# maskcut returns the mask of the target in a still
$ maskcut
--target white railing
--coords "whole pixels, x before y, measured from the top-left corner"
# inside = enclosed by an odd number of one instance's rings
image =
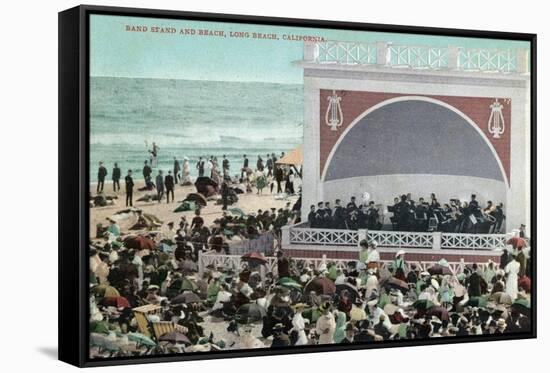
[[[509,49],[504,50],[484,49],[461,49],[459,55],[459,66],[462,70],[469,71],[499,72],[504,73],[509,73],[517,71],[517,52]]]
[[[328,41],[316,44],[318,49],[316,61],[320,63],[358,64],[376,64],[377,60],[377,56],[376,43],[341,42]]]
[[[446,233],[441,234],[441,248],[446,249],[478,249],[482,250],[500,248],[505,248],[507,240],[506,234],[468,234]]]
[[[246,262],[242,260],[240,255],[227,255],[214,252],[208,252],[204,253],[200,253],[198,261],[200,275],[202,275],[209,265],[213,265],[215,268],[220,267],[238,272],[242,269]],[[296,262],[300,262],[303,267],[311,268],[317,270],[322,266],[326,266],[333,263],[339,269],[346,269],[350,260],[348,259],[327,259],[326,257],[316,258],[297,258],[292,257],[291,259]],[[263,278],[266,272],[271,272],[277,275],[277,258],[272,256],[265,256],[267,263],[259,269]],[[429,268],[438,263],[437,261],[407,261],[405,269],[408,271],[414,264],[419,271],[427,271]],[[457,262],[449,262],[448,267],[453,274],[461,273],[466,265],[473,264],[462,261]],[[379,263],[381,268],[386,268],[393,262],[389,260],[383,260]],[[476,263],[483,269],[486,265],[482,263]]]
[[[378,242],[378,246],[383,247],[413,248],[432,248],[434,244],[434,236],[432,233],[422,232],[404,232],[382,231],[367,231],[366,237],[369,242],[374,240]]]
[[[282,241],[283,247],[300,246],[319,246],[350,247],[357,246],[361,240],[377,241],[379,247],[398,248],[436,249],[492,250],[506,247],[507,234],[475,234],[457,233],[423,232],[378,231],[362,229],[358,231],[316,228],[309,228],[304,223],[292,226],[285,226],[282,230]]]
[[[347,230],[329,229],[307,228],[298,228],[294,229],[290,228],[290,243],[299,244],[312,244],[319,245],[342,246],[356,246],[359,242],[358,231]]]
[[[529,73],[529,49],[494,49],[464,48],[453,46],[441,47],[395,44],[383,41],[375,42],[359,42],[325,41],[314,43],[306,42],[304,50],[304,61],[322,64],[357,65],[375,65],[388,67],[433,70],[442,70],[469,71],[505,73]]]
[[[448,67],[448,52],[447,48],[430,47],[422,46],[392,45],[388,45],[389,61],[389,65],[396,67],[407,67],[419,69],[430,69],[437,70]]]

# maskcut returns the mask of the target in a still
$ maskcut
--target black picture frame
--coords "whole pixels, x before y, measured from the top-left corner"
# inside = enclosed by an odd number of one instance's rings
[[[93,14],[148,17],[281,26],[291,26],[386,32],[516,40],[530,42],[530,60],[531,82],[530,89],[531,131],[531,197],[532,247],[536,248],[537,243],[537,190],[536,159],[537,87],[537,65],[536,34],[390,25],[334,21],[267,17],[114,7],[82,5],[59,13],[59,190],[59,249],[58,253],[59,271],[59,360],[82,367],[242,357],[337,351],[394,347],[536,338],[536,290],[537,286],[536,265],[536,249],[532,250],[532,331],[527,333],[414,340],[386,341],[368,344],[361,344],[259,349],[125,358],[107,358],[99,360],[91,360],[87,357],[89,329],[87,320],[88,310],[88,248],[89,207],[87,203],[89,180],[89,16]]]

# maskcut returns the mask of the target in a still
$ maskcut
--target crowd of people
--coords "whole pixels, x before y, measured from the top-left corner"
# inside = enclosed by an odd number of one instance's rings
[[[231,173],[231,165],[226,155],[222,155],[221,172],[217,156],[199,157],[195,167],[199,178],[207,177],[223,189],[232,184],[243,184],[245,190],[251,192],[254,186],[259,194],[263,194],[265,188],[271,193],[293,195],[297,193],[296,181],[301,177],[301,172],[293,166],[277,163],[278,157],[273,153],[266,155],[266,161],[258,154],[255,170],[251,167],[247,154],[243,155],[243,163],[239,170],[232,178]],[[137,190],[142,191],[156,191],[156,200],[160,203],[165,197],[167,203],[174,202],[174,189],[176,185],[192,185],[193,181],[191,174],[189,159],[184,157],[182,163],[174,156],[173,166],[171,170],[158,169],[156,177],[153,173],[153,167],[156,167],[159,148],[153,142],[153,150],[148,151],[152,154],[150,160],[145,160],[142,170],[144,185]],[[98,201],[105,203],[104,193],[105,181],[109,172],[101,160],[98,167],[96,193],[99,197]],[[129,169],[124,179],[126,199],[125,200],[126,206],[133,206],[133,198],[135,186],[133,169]],[[111,174],[114,193],[120,190],[120,182],[122,174],[119,164],[115,162]],[[280,156],[281,160],[285,155],[283,151]]]
[[[393,214],[390,217],[391,229],[398,231],[416,231],[420,232],[437,231],[459,233],[501,233],[505,216],[503,203],[495,204],[491,201],[487,201],[486,207],[481,207],[475,194],[471,194],[471,200],[462,202],[457,199],[452,199],[447,203],[441,204],[432,192],[429,202],[420,197],[417,202],[412,199],[410,194],[402,195],[394,199],[393,204],[387,207],[388,212]],[[311,204],[308,219],[309,225],[314,228],[350,229],[352,230],[363,229],[377,230],[384,229],[384,214],[380,211],[381,207],[371,200],[358,203],[353,195],[345,207],[338,198],[332,207],[329,202],[318,202],[317,206]]]
[[[290,257],[280,248],[281,227],[299,221],[301,202],[251,213],[229,208],[223,200],[224,186],[242,184],[252,194],[252,184],[258,193],[271,184],[279,192],[292,192],[291,168],[278,166],[272,155],[268,155],[266,163],[258,156],[255,172],[251,170],[246,155],[239,174],[231,178],[229,161],[222,156],[221,188],[222,210],[211,225],[206,224],[199,205],[190,221],[184,214],[176,221],[162,222],[141,210],[130,208],[110,216],[108,227],[98,227],[96,237],[90,241],[90,356],[103,357],[203,352],[232,349],[277,348],[307,345],[373,343],[389,340],[418,340],[443,337],[493,335],[527,332],[531,331],[531,266],[529,256],[529,243],[524,230],[510,241],[499,262],[474,263],[455,269],[444,258],[429,268],[409,261],[406,251],[399,251],[391,262],[381,260],[376,242],[360,241],[361,249],[357,259],[348,261],[323,259],[319,265]],[[421,199],[416,204],[406,195],[394,201],[392,222],[398,230],[421,230],[429,228],[429,220],[450,208],[467,217],[499,216],[503,206],[480,208],[474,195],[468,204],[445,204],[442,208],[433,194],[429,205]],[[332,207],[327,201],[312,207],[307,219],[312,227],[343,229],[381,229],[379,208],[374,201],[358,204],[353,197],[344,207],[338,199]],[[157,163],[155,158],[144,163],[143,176],[145,190],[156,190],[160,202],[165,192],[169,204],[174,185],[190,181],[189,162],[185,158],[181,169],[177,160],[165,176],[160,169],[153,183],[151,164]],[[257,251],[243,254],[238,262],[221,260],[205,265],[199,259],[208,253],[227,254],[233,240],[253,240],[265,234],[276,236],[270,251],[274,252],[275,262]],[[200,159],[196,165],[199,176],[216,180],[219,175],[216,156],[205,161]],[[132,206],[133,178],[130,170],[125,178],[127,206]],[[118,214],[129,216],[137,215],[137,222],[127,229],[120,228]],[[99,164],[97,192],[103,192],[107,169]],[[458,231],[472,229],[469,223],[453,216]],[[114,181],[121,173],[116,164],[112,172],[114,188],[121,188]],[[425,213],[426,225],[419,226],[416,217]],[[170,324],[170,331],[155,327]],[[446,220],[439,219],[439,230]],[[146,308],[155,312],[140,313]]]
[[[90,252],[91,352],[97,356],[114,356],[193,352],[226,349],[244,349],[329,344],[369,343],[378,341],[463,336],[492,335],[529,332],[531,327],[530,294],[530,264],[524,252],[527,248],[526,240],[517,238],[503,254],[501,262],[475,263],[453,272],[444,259],[426,270],[407,262],[407,252],[399,251],[391,263],[383,263],[377,250],[377,243],[362,241],[358,260],[350,260],[344,265],[327,260],[316,266],[287,256],[280,250],[276,251],[277,264],[271,267],[262,255],[244,255],[238,266],[220,262],[209,265],[199,272],[192,245],[181,245],[179,236],[169,225],[161,236],[153,239],[154,245],[140,248],[133,245],[132,240],[115,229],[109,229],[109,234],[93,243]],[[147,316],[147,325],[140,327],[134,309],[146,305],[156,305],[160,311]],[[162,321],[172,323],[180,338],[169,335],[155,336],[153,324]],[[219,243],[211,242],[202,248],[219,250]]]

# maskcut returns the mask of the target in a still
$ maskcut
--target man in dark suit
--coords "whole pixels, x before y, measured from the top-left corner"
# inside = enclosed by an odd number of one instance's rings
[[[267,175],[268,177],[273,175],[273,168],[274,164],[273,160],[268,153],[266,156],[266,166],[268,170],[268,174]]]
[[[414,219],[416,231],[424,232],[428,231],[428,221],[429,205],[425,203],[424,198],[420,197],[417,205],[415,211]]]
[[[164,179],[162,170],[159,170],[155,180],[156,187],[157,193],[157,199],[158,203],[160,203],[163,197],[164,193]]]
[[[132,171],[128,169],[128,173],[125,178],[126,196],[126,206],[133,206],[133,200],[132,202],[133,194],[133,190],[134,184],[132,176]]]
[[[264,165],[263,160],[259,154],[258,157],[256,168],[259,171],[263,171],[264,169]]]
[[[288,277],[290,277],[290,263],[288,259],[281,250],[276,251],[277,263],[277,267],[279,278]]]
[[[317,206],[316,215],[316,220],[317,228],[326,228],[325,211],[323,202],[318,202]]]
[[[407,195],[402,195],[399,203],[394,206],[395,211],[393,216],[397,215],[397,231],[408,231],[409,227],[409,216],[410,206],[407,200]]]
[[[324,207],[324,227],[327,228],[332,228],[333,224],[333,212],[330,206],[330,202],[325,202]]]
[[[246,170],[249,166],[249,161],[246,155],[247,154],[243,155],[243,166],[241,172],[241,178],[243,178],[246,173]]]
[[[503,210],[503,205],[504,204],[500,203],[496,206],[496,209],[490,214],[496,219],[495,224],[495,226],[493,232],[494,233],[501,233],[501,231],[505,217],[506,217]],[[523,232],[521,226],[520,229],[520,237],[525,238],[524,225],[522,225],[523,227]]]
[[[346,212],[350,213],[358,208],[356,203],[356,199],[355,196],[352,196],[349,203],[347,204],[346,208],[348,211]]]
[[[474,194],[471,195],[471,200],[469,203],[468,207],[470,211],[471,214],[474,214],[474,216],[478,216],[479,207],[479,203],[476,199],[476,195]]]
[[[222,165],[224,176],[226,173],[229,174],[230,166],[228,158],[227,160],[225,153],[223,156]]]
[[[180,166],[180,164],[176,157],[174,157],[174,163],[173,168],[174,176],[173,174],[174,182],[177,183],[178,183],[179,179],[179,173],[181,169]]]
[[[275,165],[275,178],[277,185],[277,193],[282,193],[283,189],[282,191],[281,181],[282,182],[284,178],[284,173],[283,169],[279,165]]]
[[[199,177],[203,177],[204,175],[205,167],[205,163],[201,156],[200,158],[199,156],[199,160],[197,163],[196,168],[198,171],[198,175]]]
[[[149,167],[147,160],[146,162],[145,160],[144,165],[142,172],[144,179],[145,180],[149,179],[152,173],[152,170],[150,166]]]
[[[174,201],[174,188],[175,182],[174,178],[171,174],[171,173],[170,169],[164,180],[164,185],[166,190],[167,202],[168,203],[170,203],[170,194],[172,197],[172,201]]]
[[[105,178],[107,175],[107,169],[103,166],[103,162],[99,162],[98,177],[97,189],[97,193],[102,192],[103,192]]]
[[[370,230],[375,230],[379,229],[378,224],[379,215],[379,211],[376,207],[374,201],[370,201],[366,213],[366,218],[367,228]]]
[[[120,190],[120,185],[119,181],[121,177],[121,171],[116,162],[114,165],[114,167],[112,173],[113,185],[113,189],[115,192],[119,190]]]
[[[341,203],[340,199],[336,199],[335,203],[333,219],[333,228],[338,229],[346,229],[345,221],[346,217],[346,212],[344,208],[339,204]]]
[[[311,228],[317,228],[317,220],[316,216],[315,205],[311,205],[310,207],[310,211],[308,215],[308,222]]]
[[[478,267],[476,263],[475,262],[472,266],[473,272],[467,280],[467,285],[468,293],[469,297],[478,297],[482,295],[482,284],[484,281],[480,274],[479,272],[478,274]],[[486,284],[485,287],[486,289]]]

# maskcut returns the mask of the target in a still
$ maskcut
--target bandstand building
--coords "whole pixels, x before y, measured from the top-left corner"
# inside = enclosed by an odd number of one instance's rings
[[[494,50],[398,45],[388,43],[320,42],[305,44],[303,60],[295,63],[304,70],[304,125],[302,207],[302,220],[306,222],[310,204],[341,199],[344,205],[354,195],[359,202],[366,191],[377,204],[391,205],[395,196],[410,193],[415,199],[435,193],[441,204],[455,198],[467,202],[473,193],[482,206],[488,201],[504,204],[506,218],[504,231],[511,232],[522,224],[530,224],[530,93],[529,50]],[[496,260],[507,239],[505,234],[466,234],[433,232],[349,231],[313,229],[304,224],[284,228],[283,248],[296,257],[353,258],[357,256],[357,243],[363,238],[378,240],[385,259],[391,258],[396,250],[407,249],[409,258],[433,262],[444,256],[451,262],[485,262],[489,259]]]

